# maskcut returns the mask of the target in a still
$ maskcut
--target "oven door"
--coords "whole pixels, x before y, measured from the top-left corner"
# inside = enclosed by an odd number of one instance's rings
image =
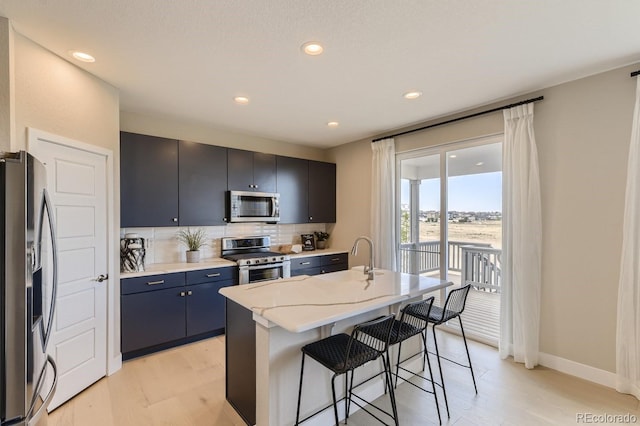
[[[239,267],[239,285],[274,280],[281,278],[290,278],[290,262],[280,262],[278,263],[274,263],[261,265],[247,266],[243,266]]]

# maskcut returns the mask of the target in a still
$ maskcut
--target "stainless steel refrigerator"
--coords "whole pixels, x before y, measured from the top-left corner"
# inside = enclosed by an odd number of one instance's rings
[[[0,426],[41,424],[47,418],[42,416],[55,391],[57,380],[57,372],[54,360],[47,353],[47,346],[52,332],[57,286],[57,257],[53,213],[46,186],[46,172],[44,166],[28,153],[23,151],[16,153],[0,153],[0,231],[1,235],[0,258]]]

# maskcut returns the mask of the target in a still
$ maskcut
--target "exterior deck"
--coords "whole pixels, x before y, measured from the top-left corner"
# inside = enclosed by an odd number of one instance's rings
[[[450,241],[448,245],[447,258],[448,279],[454,283],[454,289],[466,284],[472,285],[462,317],[466,335],[470,338],[498,347],[499,333],[501,270],[501,250],[492,248],[487,244],[481,244],[470,242]],[[429,241],[417,243],[402,244],[400,250],[401,271],[435,277],[440,276],[440,261],[441,257],[439,241]],[[446,326],[453,332],[460,332],[458,321],[453,321]],[[438,293],[435,303],[441,306]]]

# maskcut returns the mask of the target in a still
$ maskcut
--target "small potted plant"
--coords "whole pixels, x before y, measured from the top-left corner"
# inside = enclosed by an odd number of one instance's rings
[[[182,229],[177,232],[177,237],[180,242],[185,245],[188,249],[186,253],[187,263],[196,263],[200,261],[200,248],[206,245],[206,240],[207,236],[205,231],[200,228],[194,230],[189,229]]]
[[[326,247],[327,241],[330,235],[329,233],[322,231],[314,231],[314,233],[316,237],[316,247],[319,249],[325,249]]]

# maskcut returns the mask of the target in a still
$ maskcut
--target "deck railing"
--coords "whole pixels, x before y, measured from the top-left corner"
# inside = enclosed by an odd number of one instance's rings
[[[464,263],[462,270],[462,285],[471,284],[475,289],[491,292],[499,293],[501,288],[501,258],[502,250],[488,247],[482,247],[467,245],[461,247],[462,255]]]
[[[461,272],[463,284],[469,283],[479,290],[494,292],[500,292],[501,276],[500,262],[501,250],[492,248],[490,244],[486,243],[455,241],[448,241],[448,270]],[[401,271],[406,273],[419,274],[437,271],[440,266],[440,242],[435,240],[416,243],[400,244],[399,254]]]

